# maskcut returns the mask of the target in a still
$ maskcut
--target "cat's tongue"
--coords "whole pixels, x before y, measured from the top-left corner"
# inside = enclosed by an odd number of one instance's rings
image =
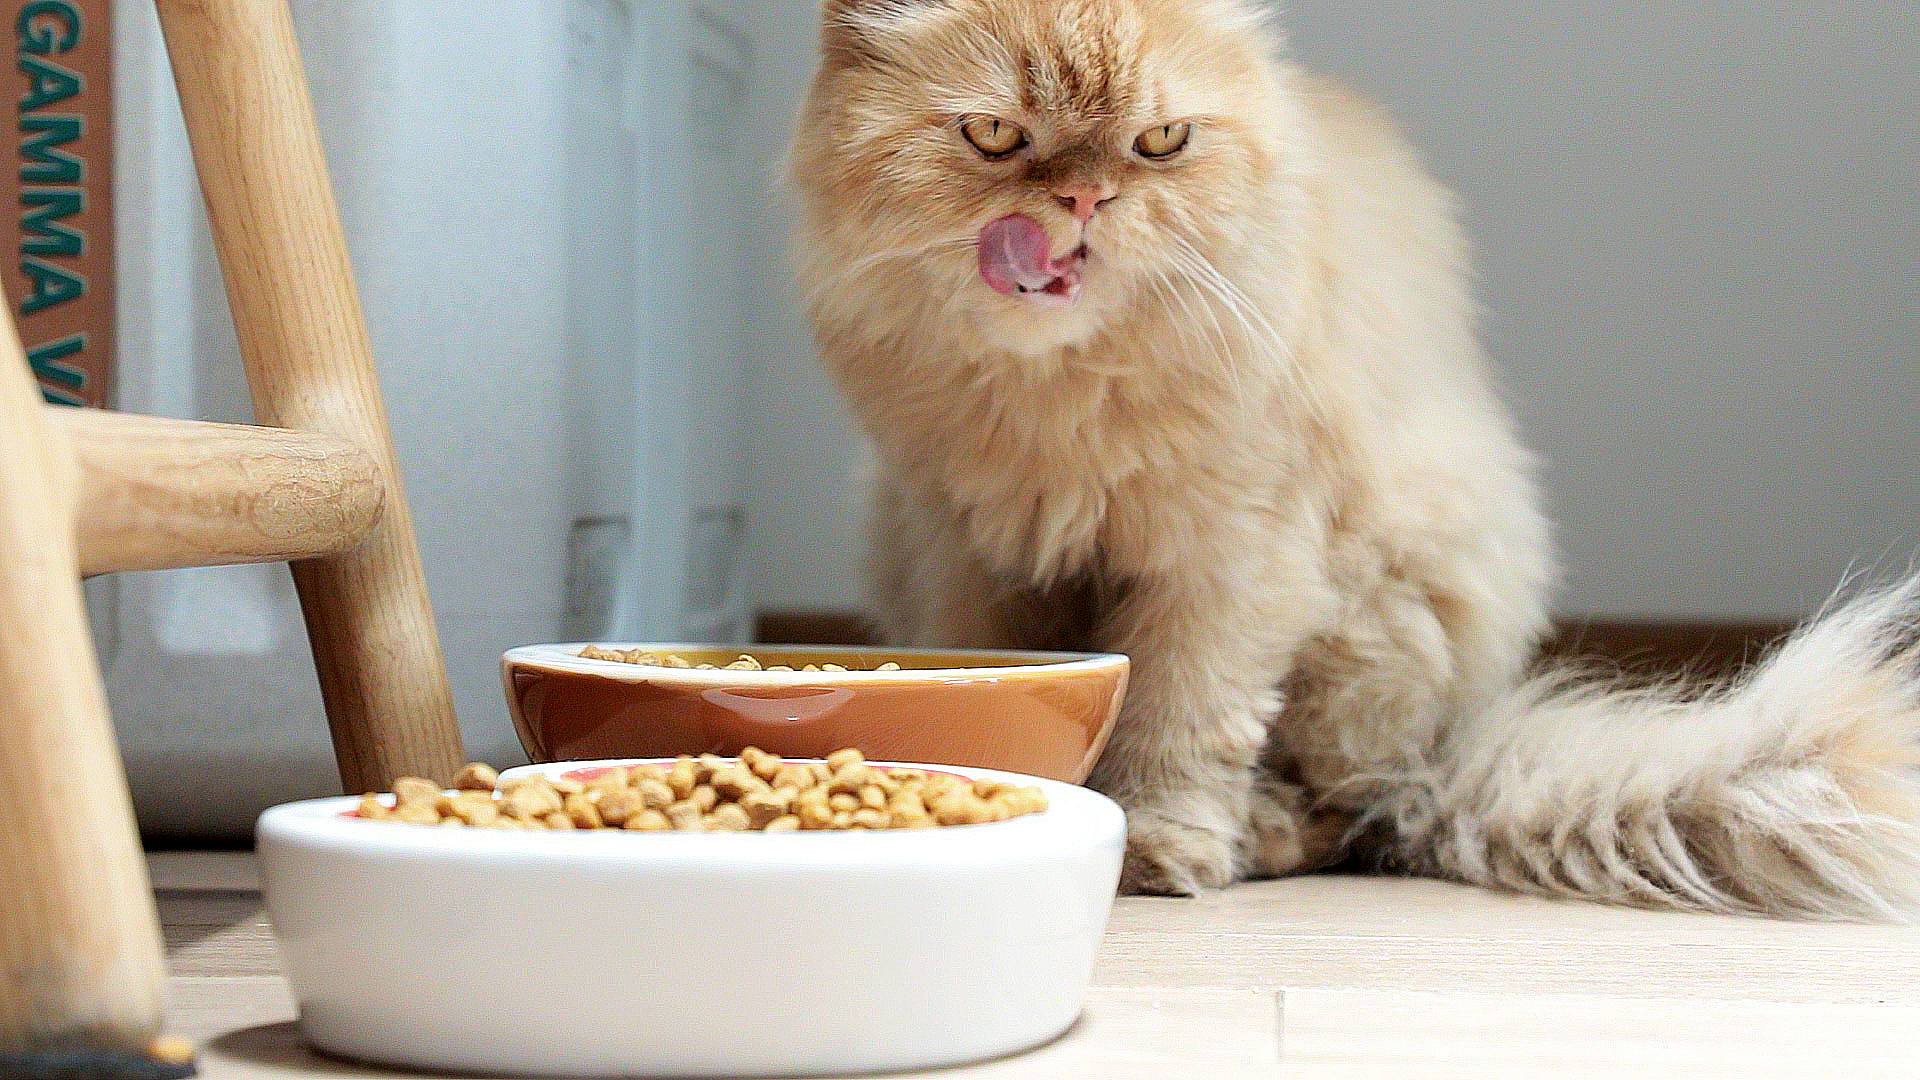
[[[1051,254],[1051,240],[1038,222],[1024,215],[1012,215],[991,222],[982,229],[978,241],[980,275],[989,286],[1002,295],[1026,294],[1034,299],[1071,304],[1077,294],[1083,257],[1078,251],[1055,261]]]

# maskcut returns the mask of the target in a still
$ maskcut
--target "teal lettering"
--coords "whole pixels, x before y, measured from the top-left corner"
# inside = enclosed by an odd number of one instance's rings
[[[31,279],[33,292],[20,303],[21,315],[31,315],[85,295],[87,290],[85,280],[77,275],[39,260],[23,256],[20,266],[22,273]]]
[[[79,11],[68,0],[36,0],[22,7],[17,22],[20,47],[25,52],[43,55],[68,52],[80,43],[83,32],[83,20]]]
[[[19,107],[22,112],[38,110],[79,95],[83,88],[83,81],[78,74],[49,61],[41,60],[29,55],[21,55],[18,69],[28,77],[29,92],[21,101]]]
[[[86,246],[83,234],[55,220],[85,212],[85,199],[83,189],[65,190],[29,190],[21,192],[21,206],[32,208],[22,216],[22,238],[20,249],[23,254],[57,257],[85,255]]]
[[[77,392],[85,390],[89,381],[85,371],[60,363],[64,359],[84,351],[87,343],[85,335],[78,334],[28,350],[27,356],[32,370],[41,381],[42,396],[45,400],[56,404],[83,405],[85,399],[78,393],[69,393],[61,387],[67,387]]]
[[[84,119],[77,115],[29,115],[20,117],[20,131],[30,137],[22,139],[20,180],[26,183],[57,184],[79,184],[85,179],[85,164],[78,158],[55,148],[80,138],[84,132]]]

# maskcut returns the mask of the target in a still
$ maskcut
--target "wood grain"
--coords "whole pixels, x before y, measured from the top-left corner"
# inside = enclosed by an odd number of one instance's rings
[[[1235,1080],[1248,1076],[1329,1080],[1554,1080],[1920,1078],[1920,927],[1814,924],[1655,912],[1515,897],[1431,881],[1329,875],[1249,884],[1190,900],[1123,896],[1117,903],[1081,1020],[1065,1036],[1025,1053],[957,1068],[894,1075],[917,1080]],[[277,962],[246,853],[204,852],[154,856],[175,967],[173,1025],[204,1040],[203,1075],[213,1080],[412,1076],[331,1061],[305,1048]],[[488,970],[510,977],[510,962]]]
[[[84,574],[300,559],[346,552],[380,520],[386,493],[374,458],[351,441],[311,432],[152,417],[47,405],[47,420],[70,444],[80,467],[76,535],[80,568]]]
[[[164,983],[157,918],[135,829],[133,811],[83,608],[73,536],[77,468],[65,443],[51,430],[11,319],[0,318],[0,558],[0,1055],[39,1049],[88,1049],[137,1054],[161,1030]]]
[[[1915,1041],[1920,1035],[1920,1006],[1679,1000],[1578,995],[1505,995],[1309,990],[1284,994],[1282,1030],[1286,1060],[1295,1067],[1344,1066],[1366,1076],[1431,1075],[1437,1067],[1476,1077],[1660,1077],[1709,1078],[1912,1077],[1920,1074]]]

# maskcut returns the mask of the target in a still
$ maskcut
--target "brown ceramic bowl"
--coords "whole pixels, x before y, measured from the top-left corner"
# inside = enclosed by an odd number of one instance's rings
[[[804,646],[601,643],[603,648],[674,654],[695,663],[727,664],[747,652],[767,666],[841,665],[850,671],[768,671],[663,667],[580,657],[586,643],[526,645],[509,650],[502,659],[507,700],[520,740],[535,762],[672,756],[705,753],[733,756],[749,745],[787,757],[821,757],[844,747],[858,748],[870,759],[991,768],[1076,783],[1083,783],[1111,733],[1127,681],[1128,659],[1119,654]],[[876,670],[891,661],[901,670]]]

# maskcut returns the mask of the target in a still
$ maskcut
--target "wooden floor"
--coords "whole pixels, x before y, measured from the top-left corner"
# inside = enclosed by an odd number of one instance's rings
[[[1118,902],[1082,1020],[1061,1039],[1027,1053],[973,1066],[910,1075],[956,1080],[1219,1080],[1265,1077],[1485,1080],[1685,1077],[1689,1080],[1787,1078],[1920,1080],[1920,928],[1800,924],[1627,910],[1502,896],[1433,882],[1326,876],[1250,884],[1198,899],[1123,898]],[[201,1075],[213,1079],[406,1076],[318,1058],[303,1043],[291,994],[279,974],[250,855],[194,852],[150,856],[174,973],[172,1032],[199,1042]]]

